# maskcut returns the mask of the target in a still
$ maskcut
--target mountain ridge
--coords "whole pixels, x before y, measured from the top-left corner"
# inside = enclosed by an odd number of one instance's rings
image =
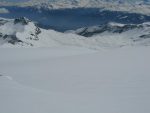
[[[19,2],[11,3],[13,2],[0,1],[0,6],[13,6],[26,7],[30,6],[31,7],[35,7],[39,9],[41,8],[45,8],[50,10],[53,9],[58,9],[75,8],[101,8],[109,10],[120,11],[122,11],[134,13],[138,13],[150,15],[150,1],[148,0],[141,0],[129,2],[128,0],[125,1],[121,0],[60,0],[62,1],[56,0],[58,1],[54,0],[51,1],[47,0],[28,0],[30,1],[23,2]]]
[[[52,30],[48,30],[40,28],[32,21],[24,17],[20,18],[12,19],[8,19],[0,18],[0,47],[45,47],[66,46],[71,46],[84,47],[93,49],[110,48],[108,49],[116,48],[124,46],[137,46],[135,45],[142,46],[149,46],[150,44],[150,23],[145,23],[137,25],[126,25],[117,23],[113,23],[103,26],[97,27],[91,27],[87,29],[79,30],[83,33],[84,30],[88,35],[88,31],[91,34],[97,32],[96,36],[95,34],[91,35],[91,37],[84,37],[87,36],[82,34],[76,33],[77,34],[71,33],[62,33]],[[99,33],[96,31],[100,31]]]

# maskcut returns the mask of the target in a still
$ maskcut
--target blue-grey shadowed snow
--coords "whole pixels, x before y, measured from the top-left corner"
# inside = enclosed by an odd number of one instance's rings
[[[0,17],[11,18],[26,17],[34,21],[38,22],[39,26],[43,28],[50,28],[59,31],[63,32],[67,30],[73,30],[84,27],[88,27],[91,26],[104,24],[110,22],[114,22],[128,24],[139,24],[145,22],[150,21],[150,16],[143,15],[139,14],[122,12],[115,11],[111,11],[103,10],[96,8],[86,8],[68,9],[50,10],[46,10],[44,9],[38,10],[34,8],[28,7],[23,8],[17,7],[3,7],[9,10],[9,13],[7,14],[0,14]]]

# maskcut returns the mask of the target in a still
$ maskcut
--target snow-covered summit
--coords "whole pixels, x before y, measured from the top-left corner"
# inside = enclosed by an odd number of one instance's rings
[[[18,44],[21,45],[28,45],[32,46],[32,42],[31,44],[28,40],[37,40],[39,39],[38,36],[41,32],[39,28],[32,22],[28,19],[24,17],[20,17],[22,18],[18,18],[13,20],[2,19],[1,17],[0,22],[0,44],[2,45],[8,43],[14,45]]]
[[[22,18],[12,19],[8,19],[0,18],[0,47],[50,47],[64,45],[76,45],[80,46],[84,45],[81,43],[85,43],[84,40],[85,39],[84,37],[73,34],[66,34],[57,32],[53,30],[48,30],[40,28],[32,21],[24,17],[20,17]],[[81,37],[82,40],[83,38],[83,41],[79,41]]]

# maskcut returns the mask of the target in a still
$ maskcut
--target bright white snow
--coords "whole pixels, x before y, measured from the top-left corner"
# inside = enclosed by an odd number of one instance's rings
[[[72,47],[68,47],[39,48],[36,49],[14,48],[0,48],[0,76],[0,98],[0,113],[144,113],[150,113],[150,89],[150,59],[149,61],[150,55],[150,47],[127,47],[113,50],[101,51],[97,51],[91,50],[84,48]]]

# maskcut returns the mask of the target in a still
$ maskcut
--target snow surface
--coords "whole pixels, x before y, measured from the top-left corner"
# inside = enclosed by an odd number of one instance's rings
[[[69,47],[64,47],[42,48],[33,49],[33,48],[28,49],[22,48],[1,48],[0,51],[0,113],[149,113],[150,111],[150,89],[150,59],[149,61],[150,55],[150,47],[127,47],[118,49],[103,51],[98,51],[90,50],[86,48],[73,47]]]
[[[70,30],[65,33],[71,33],[80,35],[88,37],[83,41],[86,43],[92,48],[100,49],[101,48],[115,48],[125,46],[149,46],[150,42],[150,23],[148,22],[146,22],[142,24],[123,24],[111,22],[110,23],[99,26],[86,27],[77,29],[78,30]],[[145,38],[143,37],[144,35],[145,37]]]

